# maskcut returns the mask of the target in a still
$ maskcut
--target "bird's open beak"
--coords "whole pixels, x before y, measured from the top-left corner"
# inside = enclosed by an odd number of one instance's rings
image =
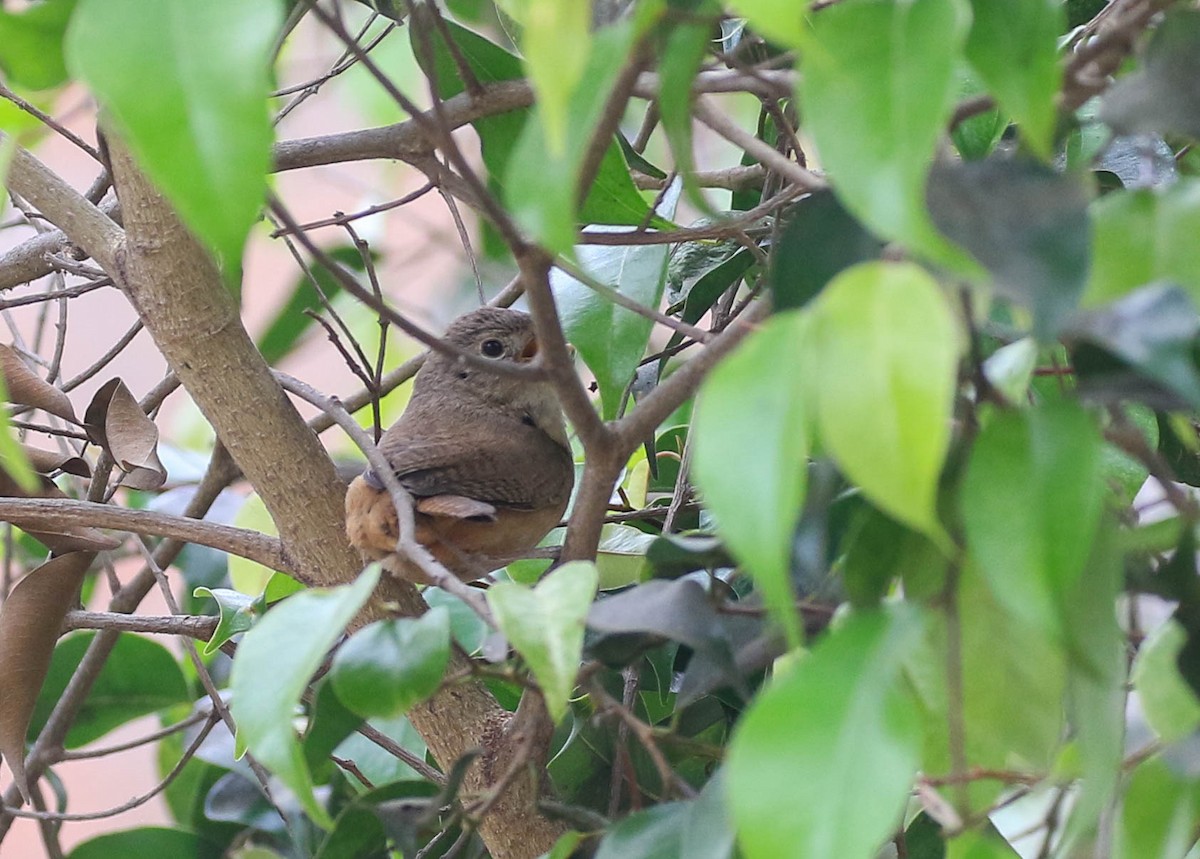
[[[527,345],[517,357],[518,362],[530,362],[535,358],[539,350],[539,346],[536,337],[531,337]]]

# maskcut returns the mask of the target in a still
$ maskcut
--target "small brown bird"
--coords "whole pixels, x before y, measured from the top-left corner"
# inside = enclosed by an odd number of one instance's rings
[[[382,437],[379,448],[415,502],[416,538],[451,572],[465,581],[476,579],[529,551],[561,520],[574,482],[573,461],[560,406],[549,383],[490,373],[458,358],[433,351],[415,378],[411,399],[399,420]],[[387,570],[410,581],[428,582],[422,571],[394,556],[399,524],[390,497],[370,468],[350,484],[345,501],[348,537],[367,559],[382,560]],[[447,343],[495,361],[529,362],[538,352],[531,317],[515,310],[484,307],[457,318],[444,336]]]

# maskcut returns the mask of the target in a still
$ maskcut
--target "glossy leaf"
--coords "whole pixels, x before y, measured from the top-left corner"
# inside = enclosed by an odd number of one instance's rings
[[[806,657],[762,691],[739,723],[727,759],[729,797],[742,848],[748,859],[774,859],[779,856],[869,859],[900,822],[919,760],[920,732],[916,703],[902,681],[902,662],[921,639],[922,617],[911,609],[854,613],[822,639]]]
[[[239,271],[243,244],[263,205],[273,137],[265,103],[270,87],[269,69],[283,8],[276,2],[162,0],[148,5],[137,0],[80,0],[66,36],[68,67],[87,84],[121,132],[142,168],[177,208],[185,223],[222,259],[228,277]]]
[[[398,716],[437,691],[450,657],[450,617],[447,609],[431,609],[419,618],[402,618],[375,622],[361,630],[340,648],[334,659],[331,678],[339,699],[352,711],[363,717]]]
[[[968,543],[996,595],[1013,613],[1043,632],[1059,638],[1064,634],[1063,619],[1066,598],[1083,571],[1097,533],[1104,504],[1101,439],[1090,415],[1077,406],[1064,403],[1047,405],[1025,413],[1007,412],[995,415],[976,440],[962,488],[962,512]]]
[[[585,619],[597,587],[598,575],[594,565],[586,562],[570,562],[549,573],[534,589],[512,582],[498,582],[487,591],[487,598],[500,629],[528,664],[541,688],[551,717],[558,722],[565,714],[581,659]]]
[[[939,230],[971,253],[990,273],[997,293],[1032,310],[1035,335],[1044,342],[1053,338],[1064,320],[1075,308],[1086,285],[1091,244],[1087,207],[1090,195],[1083,178],[1057,172],[1036,162],[990,159],[965,163],[937,163],[931,171],[926,194],[931,215]]]
[[[1060,0],[1018,0],[1014,2],[996,3],[989,0],[972,0],[972,22],[965,48],[965,54],[1000,105],[1021,128],[1022,138],[1039,157],[1047,161],[1050,157],[1056,118],[1055,100],[1059,89],[1062,73],[1059,65],[1057,39],[1064,29],[1064,9]]]
[[[327,813],[314,797],[312,780],[292,725],[293,709],[326,653],[371,594],[380,576],[378,567],[368,567],[352,585],[297,594],[268,613],[241,641],[231,674],[232,712],[237,723],[239,752],[248,749],[295,793],[300,803],[313,820],[327,829],[332,823]]]
[[[806,132],[811,134],[837,194],[849,210],[880,237],[897,240],[923,256],[970,271],[970,261],[933,229],[925,210],[924,187],[928,167],[951,110],[957,87],[954,65],[966,33],[969,14],[960,0],[915,0],[903,3],[872,0],[833,5],[812,16],[811,32],[804,37],[801,90]]]
[[[795,312],[775,316],[714,369],[702,387],[695,417],[693,473],[723,537],[751,573],[768,606],[795,644],[800,638],[790,574],[792,540],[805,494],[812,402],[803,384],[796,384],[794,376],[764,372],[765,367],[803,367],[810,334],[809,319]]]
[[[865,495],[888,514],[939,541],[946,540],[935,510],[937,483],[949,444],[959,349],[959,330],[937,283],[922,270],[910,264],[868,263],[849,268],[828,285],[814,310],[818,344],[818,415],[822,442],[849,479],[860,486]]]
[[[1167,188],[1130,191],[1105,195],[1092,205],[1094,237],[1094,258],[1084,303],[1095,305],[1120,297],[1137,287],[1161,280],[1173,282],[1188,290],[1194,301],[1200,301],[1200,246],[1193,239],[1200,231],[1200,179],[1183,178]]]
[[[615,417],[623,395],[645,351],[653,324],[652,320],[617,305],[601,293],[556,268],[551,275],[551,283],[567,339],[577,348],[581,357],[595,376],[600,389],[603,416],[607,419]],[[647,307],[657,309],[664,290],[668,245],[582,246],[576,249],[580,269],[596,281]],[[673,216],[679,192],[677,186],[660,207],[660,215]]]

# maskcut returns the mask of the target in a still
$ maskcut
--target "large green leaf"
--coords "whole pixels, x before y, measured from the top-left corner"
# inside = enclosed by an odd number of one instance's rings
[[[1200,783],[1178,772],[1162,756],[1152,758],[1137,767],[1129,780],[1115,827],[1113,856],[1117,859],[1141,859],[1145,857],[1173,857],[1186,855],[1194,844],[1196,827],[1200,821]]]
[[[257,339],[257,344],[268,364],[274,364],[288,354],[308,329],[315,323],[305,310],[321,310],[324,305],[317,291],[330,301],[342,291],[342,282],[325,267],[319,264],[311,266],[294,280],[288,299]],[[351,244],[334,248],[326,249],[326,253],[339,264],[361,274],[366,270],[362,253]]]
[[[1200,726],[1200,701],[1181,676],[1176,663],[1178,656],[1186,641],[1187,635],[1183,627],[1175,620],[1169,620],[1153,632],[1139,649],[1131,677],[1140,699],[1148,723],[1164,742],[1172,742],[1189,735]]]
[[[972,0],[973,19],[965,48],[966,56],[1001,106],[1021,128],[1022,138],[1039,157],[1049,160],[1056,119],[1055,101],[1062,75],[1058,60],[1057,38],[1064,30],[1064,8],[1060,0],[1010,0],[1001,4],[988,0]]]
[[[682,176],[689,200],[704,212],[711,208],[694,180],[694,158],[692,148],[692,84],[710,44],[715,21],[714,12],[719,15],[720,10],[714,0],[707,0],[688,16],[671,27],[664,38],[660,67],[661,81],[658,103],[662,122],[674,162],[676,172]]]
[[[76,748],[94,741],[119,726],[137,718],[189,700],[187,683],[174,656],[157,641],[131,634],[121,634],[65,738],[65,748]],[[95,632],[80,632],[64,638],[55,649],[46,678],[36,703],[29,730],[29,738],[35,738],[67,686],[85,652],[95,636]]]
[[[625,389],[634,375],[650,337],[653,321],[614,303],[601,293],[559,269],[552,271],[551,282],[566,337],[575,347],[596,378],[600,391],[603,415],[607,420],[616,416]],[[580,268],[590,278],[649,308],[658,309],[664,289],[669,246],[664,244],[619,246],[581,245],[576,251]],[[660,215],[671,216],[678,198],[677,186],[660,206]]]
[[[247,749],[293,791],[310,818],[327,829],[333,824],[328,814],[313,796],[313,781],[292,724],[295,708],[306,686],[328,651],[372,592],[380,575],[378,567],[370,567],[351,585],[296,594],[269,612],[241,640],[231,673],[232,711],[237,723],[239,752]]]
[[[887,0],[862,0],[833,5],[812,16],[812,30],[804,39],[801,89],[806,131],[811,134],[836,192],[852,213],[881,236],[900,241],[923,256],[970,271],[974,265],[934,229],[925,210],[924,187],[927,170],[953,104],[957,86],[954,68],[970,17],[961,0],[913,0],[901,4]]]
[[[583,80],[592,48],[591,12],[588,4],[570,0],[509,0],[509,11],[521,10],[518,19],[522,24],[521,45],[529,78],[535,91],[540,109],[538,113],[550,153],[558,158],[565,154],[570,105],[578,84]]]
[[[549,574],[534,589],[512,582],[498,582],[487,591],[487,598],[501,630],[515,649],[525,659],[541,687],[551,717],[557,721],[565,715],[580,663],[586,617],[597,588],[598,574],[594,564],[582,561],[565,564]]]
[[[900,822],[919,760],[920,730],[916,703],[902,681],[901,667],[910,650],[921,642],[922,617],[909,607],[891,610],[854,613],[822,640],[807,657],[761,692],[738,726],[728,756],[729,795],[741,845],[748,859],[774,859],[783,855],[797,859],[869,859]]]
[[[1104,506],[1102,443],[1092,417],[1079,407],[1065,402],[1045,405],[1027,412],[1005,412],[994,416],[976,440],[962,488],[962,512],[968,543],[997,598],[1013,613],[1044,633],[1061,639],[1066,600],[1083,571],[1097,533]]]
[[[100,835],[76,846],[68,855],[68,859],[128,859],[132,857],[170,857],[174,859],[218,859],[222,854],[220,846],[186,830],[148,826]]]
[[[937,483],[949,444],[959,347],[959,332],[947,302],[937,283],[915,264],[864,263],[846,270],[830,283],[815,306],[818,348],[818,415],[822,442],[848,478],[860,486],[867,497],[890,515],[941,542],[946,539],[935,510]]]
[[[150,4],[135,0],[80,0],[66,36],[68,67],[87,84],[123,134],[142,167],[172,202],[188,226],[221,258],[229,277],[239,270],[243,245],[264,201],[273,133],[267,110],[272,53],[283,11],[278,2],[162,0]]]
[[[1092,205],[1094,240],[1090,282],[1084,298],[1085,303],[1095,305],[1121,296],[1135,288],[1159,280],[1171,281],[1187,289],[1195,301],[1200,302],[1200,244],[1194,238],[1200,234],[1200,179],[1187,177],[1165,188],[1118,192],[1103,196]]]
[[[797,385],[795,372],[778,372],[779,368],[800,368],[809,349],[809,318],[797,312],[776,315],[715,368],[700,391],[693,438],[693,470],[707,506],[715,515],[719,531],[749,570],[768,605],[795,645],[801,639],[790,572],[791,545],[805,495],[812,403],[803,383]]]
[[[77,0],[48,0],[29,7],[18,13],[0,10],[0,67],[10,82],[32,89],[43,89],[57,86],[66,81],[68,76],[63,55],[63,37]]]

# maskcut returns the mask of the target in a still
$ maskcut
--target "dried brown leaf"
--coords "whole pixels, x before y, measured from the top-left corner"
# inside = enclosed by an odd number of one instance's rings
[[[9,400],[13,403],[36,408],[69,421],[75,424],[79,423],[69,399],[63,392],[36,375],[10,346],[0,344],[0,371],[4,374]]]
[[[48,474],[55,471],[61,471],[65,473],[84,478],[91,478],[91,469],[86,460],[81,457],[54,451],[50,451],[25,445],[23,449],[33,469],[40,474]]]
[[[90,552],[72,552],[54,558],[29,573],[15,585],[0,609],[0,698],[0,757],[6,760],[22,795],[29,801],[29,788],[24,766],[25,740],[36,700],[47,673],[54,647],[60,633],[64,617],[73,604],[85,574],[96,555]]]
[[[120,547],[121,541],[93,528],[70,525],[57,525],[47,522],[44,517],[26,518],[15,516],[7,520],[47,546],[51,551],[57,554],[80,551],[96,552]],[[40,488],[32,493],[24,491],[8,473],[0,469],[0,496],[22,498],[64,498],[69,497],[47,478],[41,478]]]
[[[166,481],[166,473],[157,456],[158,429],[146,415],[123,381],[115,377],[99,389],[86,410],[84,421],[89,437],[107,451],[125,474],[123,484],[138,489],[157,489]]]

